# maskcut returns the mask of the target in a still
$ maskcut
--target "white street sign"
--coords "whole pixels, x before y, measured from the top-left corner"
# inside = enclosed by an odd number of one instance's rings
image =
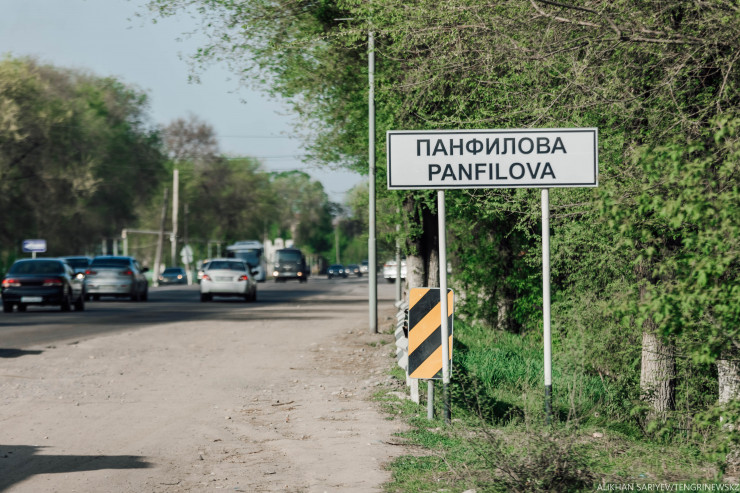
[[[188,245],[185,245],[181,250],[180,252],[181,258],[184,263],[189,264],[193,262],[193,252],[192,248]]]
[[[516,188],[598,187],[598,129],[593,128],[577,129],[452,130],[428,131],[387,131],[388,189]]]

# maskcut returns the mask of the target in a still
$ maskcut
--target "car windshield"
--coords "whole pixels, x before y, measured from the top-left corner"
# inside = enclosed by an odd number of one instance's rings
[[[224,261],[211,261],[206,268],[209,270],[227,270],[244,271],[246,270],[242,262]]]
[[[181,274],[185,271],[181,268],[168,268],[162,273],[165,274]]]
[[[89,263],[88,259],[82,258],[66,258],[65,260],[71,267],[76,268],[86,268],[89,264]]]
[[[277,258],[278,262],[301,262],[301,255],[299,252],[289,251],[283,251],[281,252],[277,252]]]
[[[253,266],[259,265],[259,259],[257,251],[236,251],[233,256],[242,260]]]
[[[8,274],[62,274],[64,271],[62,264],[58,261],[50,261],[39,260],[35,261],[24,261],[18,262],[11,266]]]
[[[128,259],[120,258],[95,258],[91,263],[91,267],[105,267],[120,268],[129,267],[130,263]]]

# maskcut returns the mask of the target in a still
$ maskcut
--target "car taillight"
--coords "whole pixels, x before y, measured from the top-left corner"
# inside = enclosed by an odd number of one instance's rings
[[[96,271],[89,269],[88,268],[85,272],[86,277],[87,276],[92,275],[96,275],[97,273]]]
[[[10,278],[8,279],[4,279],[2,282],[2,287],[18,287],[22,286],[20,280]]]
[[[133,275],[133,271],[129,269],[123,271],[122,272],[121,270],[120,275],[125,276],[131,276]]]
[[[52,286],[62,286],[63,282],[59,279],[45,279],[43,282],[43,286],[49,287]]]
[[[238,281],[246,281],[248,280],[248,276],[247,275],[243,275],[239,277]]]
[[[206,280],[211,281],[211,279],[207,274],[203,274],[202,279],[202,280]]]

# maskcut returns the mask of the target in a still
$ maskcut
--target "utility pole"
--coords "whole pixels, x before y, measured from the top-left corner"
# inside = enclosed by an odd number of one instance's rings
[[[153,279],[153,285],[158,287],[158,280],[160,268],[163,244],[168,198],[168,189],[165,187],[161,217],[159,234],[158,239],[155,256]]]
[[[171,249],[171,266],[178,266],[177,255],[177,245],[178,223],[179,199],[179,171],[176,167],[173,171],[173,193],[172,216],[172,226]]]
[[[377,265],[376,242],[376,199],[375,180],[376,176],[375,155],[375,116],[374,93],[375,51],[374,32],[368,31],[368,67],[369,89],[368,102],[369,138],[369,235],[368,239],[369,309],[369,324],[371,333],[378,333],[377,284]]]
[[[338,217],[335,220],[335,254],[336,264],[340,264],[341,263],[340,259],[339,244],[339,225],[340,221]]]

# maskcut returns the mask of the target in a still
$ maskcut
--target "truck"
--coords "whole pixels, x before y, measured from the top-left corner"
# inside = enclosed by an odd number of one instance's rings
[[[290,279],[298,280],[300,283],[307,282],[310,272],[304,255],[299,248],[283,248],[275,251],[274,260],[273,277],[276,282],[284,282]]]

